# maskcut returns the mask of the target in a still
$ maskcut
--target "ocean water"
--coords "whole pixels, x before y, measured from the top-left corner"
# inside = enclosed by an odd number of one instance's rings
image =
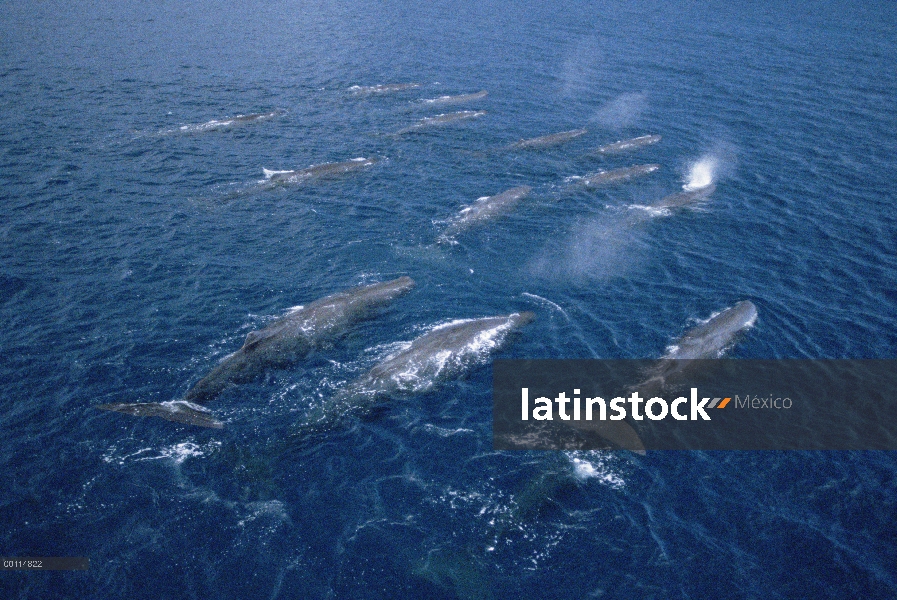
[[[709,452],[601,453],[494,452],[491,447],[491,373],[487,362],[419,397],[403,398],[334,432],[308,433],[300,416],[404,342],[448,321],[531,309],[538,317],[496,356],[539,358],[654,358],[694,323],[744,298],[757,304],[760,319],[729,355],[740,358],[894,358],[897,353],[897,137],[897,8],[886,2],[691,3],[686,1],[462,3],[338,2],[146,3],[49,1],[0,5],[0,491],[0,556],[89,556],[87,572],[0,573],[0,597],[183,598],[889,598],[897,595],[897,456],[884,452]],[[178,399],[247,335],[289,308],[350,287],[402,275],[414,277],[416,289],[327,349],[226,393],[210,406],[227,428],[207,430],[95,410],[98,404]],[[444,246],[433,243],[452,216],[476,199],[522,184],[534,190],[513,212]],[[359,157],[377,158],[372,167],[337,177],[265,189],[262,170],[289,170]],[[703,178],[718,186],[706,202],[671,212],[640,208]],[[656,174],[587,191],[574,179],[607,168],[660,163]],[[557,148],[506,151],[516,140],[579,128],[589,132]],[[599,145],[646,134],[662,135],[661,143],[613,157],[594,154]],[[462,110],[486,111],[479,117],[392,136],[425,117]],[[486,98],[436,108],[421,100],[482,90]],[[231,126],[201,125],[242,114],[278,112],[268,120]],[[351,86],[420,83],[393,93],[357,93]]]

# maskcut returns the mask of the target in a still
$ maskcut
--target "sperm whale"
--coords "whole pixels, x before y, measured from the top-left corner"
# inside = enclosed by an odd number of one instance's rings
[[[154,416],[181,423],[219,429],[224,425],[202,406],[216,398],[231,385],[249,382],[271,367],[285,366],[302,358],[318,347],[340,336],[353,324],[369,316],[373,310],[406,293],[415,286],[410,277],[401,277],[395,280],[363,286],[328,296],[292,310],[263,329],[248,334],[242,347],[228,356],[209,373],[195,384],[182,399],[163,403],[116,403],[100,405],[96,408],[138,416]]]
[[[637,165],[604,171],[585,176],[581,180],[582,184],[588,187],[594,187],[627,181],[634,178],[650,174],[660,169],[660,165],[656,164],[646,164],[642,165]]]
[[[378,94],[402,91],[421,87],[421,84],[417,83],[399,83],[395,84],[381,84],[369,86],[365,86],[353,85],[347,89],[357,95],[370,94]]]
[[[651,208],[677,208],[698,202],[707,198],[715,191],[716,185],[712,183],[702,187],[673,194],[667,196],[652,205]]]
[[[425,99],[421,101],[422,104],[427,105],[441,105],[456,104],[478,100],[486,97],[488,93],[484,90],[475,93],[456,95],[446,95],[434,98]]]
[[[263,169],[266,183],[275,184],[298,183],[315,178],[333,176],[342,174],[362,169],[376,163],[377,159],[360,157],[346,161],[317,164],[303,169],[282,171]]]
[[[649,371],[645,380],[635,388],[647,397],[658,392],[673,379],[682,376],[701,364],[697,361],[722,357],[744,331],[752,327],[758,318],[757,307],[750,300],[743,300],[713,315],[704,322],[689,330],[668,348],[667,352]]]
[[[602,154],[613,154],[641,148],[650,145],[660,142],[662,138],[660,135],[646,135],[630,139],[619,141],[599,147],[596,152]]]
[[[533,189],[529,186],[519,186],[492,196],[481,197],[474,203],[460,211],[450,222],[447,228],[437,239],[437,243],[452,243],[457,235],[466,230],[510,211],[517,203],[528,195]]]
[[[467,110],[450,113],[447,113],[421,119],[417,122],[398,131],[395,135],[402,135],[430,127],[436,126],[458,121],[476,118],[485,115],[487,111],[471,111]]]
[[[368,410],[382,398],[400,394],[427,392],[443,381],[459,375],[504,346],[513,332],[534,320],[535,314],[530,311],[506,315],[454,321],[434,328],[411,342],[406,348],[382,361],[311,412],[308,421],[314,425],[329,425],[346,413]]]
[[[178,128],[178,131],[186,133],[198,133],[225,129],[239,125],[267,120],[282,115],[286,111],[276,110],[265,113],[254,113],[221,119],[214,119],[203,123],[183,125]]]
[[[579,137],[587,133],[587,129],[578,129],[574,130],[570,130],[528,139],[523,139],[510,145],[509,149],[531,149],[542,148],[561,144]]]

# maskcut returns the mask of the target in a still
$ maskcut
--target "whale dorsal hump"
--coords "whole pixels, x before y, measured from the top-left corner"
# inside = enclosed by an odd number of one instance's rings
[[[252,331],[247,334],[242,350],[247,350],[251,349],[257,345],[262,341],[272,336],[274,333],[267,330],[262,330],[260,331]]]

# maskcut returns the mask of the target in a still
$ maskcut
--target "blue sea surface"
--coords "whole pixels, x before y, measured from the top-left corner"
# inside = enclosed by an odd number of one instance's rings
[[[491,449],[491,370],[485,361],[461,378],[325,433],[303,429],[303,414],[407,341],[446,321],[528,310],[538,315],[497,358],[656,358],[689,327],[744,298],[756,304],[760,318],[728,355],[737,358],[897,358],[897,6],[892,2],[431,2],[133,2],[44,0],[0,5],[0,482],[0,556],[89,556],[86,572],[0,572],[1,598],[892,598],[897,596],[897,455],[891,452],[498,452]],[[309,359],[229,390],[209,406],[227,425],[218,431],[96,410],[101,403],[169,401],[180,397],[247,336],[290,308],[348,288],[405,275],[418,282],[414,290]],[[434,244],[450,218],[475,200],[521,184],[534,189],[510,214],[459,236],[457,245]],[[377,158],[376,165],[356,172],[266,190],[262,170],[291,170],[360,157]],[[666,212],[642,208],[704,176],[712,177],[717,191],[699,205]],[[586,190],[575,177],[645,162],[662,165],[658,172],[626,183]],[[581,128],[588,134],[554,148],[508,151],[516,140]],[[645,134],[661,134],[662,142],[628,153],[600,156],[600,145]],[[393,135],[423,118],[461,110],[485,110],[480,117]],[[190,127],[243,114],[283,111],[267,120],[217,128]],[[487,97],[455,105],[427,106],[422,99],[484,91]],[[420,83],[393,93],[362,93],[351,86]]]

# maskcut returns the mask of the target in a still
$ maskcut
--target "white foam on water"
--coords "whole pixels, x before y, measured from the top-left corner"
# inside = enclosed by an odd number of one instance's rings
[[[566,534],[564,526],[559,530],[556,524],[547,524],[532,520],[513,518],[516,505],[513,495],[485,481],[481,490],[466,490],[447,486],[427,498],[428,502],[460,513],[465,522],[469,522],[476,532],[490,536],[483,543],[484,551],[491,553],[510,552],[514,562],[528,570],[537,570],[544,559],[548,558]]]
[[[161,449],[159,458],[171,458],[177,464],[183,463],[186,458],[203,456],[205,453],[201,447],[191,442],[183,442],[166,448]],[[146,458],[145,460],[150,460],[150,458]],[[216,445],[220,445],[220,442]]]
[[[285,174],[295,172],[292,170],[270,170],[263,167],[263,173],[266,180],[276,175]]]
[[[114,463],[122,465],[129,459],[147,452],[152,452],[153,448],[143,448],[129,454],[118,456],[116,456],[116,449],[112,448],[109,453],[103,455],[102,460],[107,463]]]
[[[136,460],[155,460],[167,458],[172,459],[175,464],[182,464],[187,458],[204,456],[209,452],[220,447],[222,442],[214,441],[203,447],[191,442],[184,442],[160,449],[157,457],[145,457]]]
[[[175,464],[180,465],[188,458],[205,456],[221,447],[221,441],[213,441],[201,446],[193,442],[184,442],[160,448],[147,447],[122,455],[117,454],[115,447],[102,457],[104,462],[122,465],[129,461],[136,462],[150,461],[164,459],[171,459]]]
[[[439,427],[431,424],[426,424],[424,428],[427,432],[435,434],[443,438],[450,437],[458,434],[469,433],[474,433],[473,429],[461,428],[451,429]]]
[[[567,456],[573,468],[575,477],[580,480],[596,479],[601,483],[615,489],[619,489],[625,486],[625,482],[622,477],[611,468],[607,463],[607,456],[597,452],[587,453],[584,456],[579,453],[567,453]]]
[[[398,342],[384,343],[365,350],[365,353],[373,354],[378,361],[379,362],[391,358],[409,348],[412,342],[408,341],[400,341]]]
[[[291,522],[284,503],[278,500],[263,501],[251,502],[245,505],[246,515],[236,523],[241,528],[247,524],[262,517],[272,517],[276,522],[289,523]]]
[[[628,208],[636,210],[641,210],[645,212],[650,217],[662,217],[669,216],[673,213],[668,208],[664,207],[658,207],[643,205],[629,205]]]
[[[471,508],[476,511],[477,517],[486,517],[490,525],[494,525],[497,517],[509,513],[511,509],[510,497],[502,491],[493,489],[487,489],[482,492],[455,489],[447,486],[438,496],[428,498],[431,503],[445,505],[454,510],[467,510]]]
[[[545,298],[531,293],[524,292],[520,295],[527,297],[532,298],[547,304],[552,307],[559,311],[568,321],[570,320],[569,316],[563,308],[559,305]]]
[[[205,123],[181,126],[179,131],[190,132],[201,132],[229,126],[234,123],[234,119],[228,119],[224,120],[211,120]]]
[[[476,320],[474,319],[458,319],[450,321],[444,323],[438,324],[432,327],[429,331],[436,331]]]

